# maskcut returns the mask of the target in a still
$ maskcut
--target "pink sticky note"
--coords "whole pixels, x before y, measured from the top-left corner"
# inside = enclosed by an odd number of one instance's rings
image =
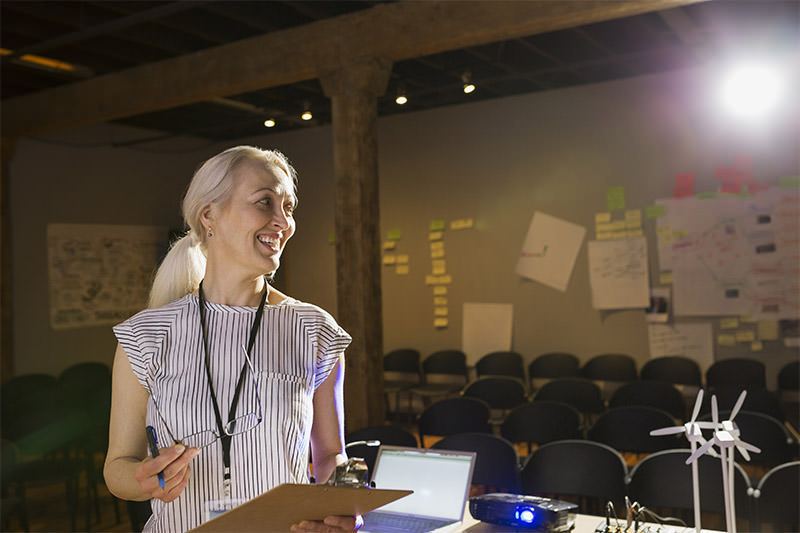
[[[715,178],[722,180],[731,180],[736,178],[735,173],[735,168],[728,166],[718,166],[715,170]]]
[[[746,169],[738,169],[738,168],[734,170],[734,178],[742,182],[749,182],[753,180],[753,175],[752,170]]]
[[[741,192],[742,184],[739,180],[733,179],[727,179],[722,182],[721,188],[721,192],[725,193],[729,193],[738,194]]]
[[[766,190],[770,187],[768,184],[761,182],[754,181],[754,182],[747,183],[747,188],[749,193],[752,194]]]

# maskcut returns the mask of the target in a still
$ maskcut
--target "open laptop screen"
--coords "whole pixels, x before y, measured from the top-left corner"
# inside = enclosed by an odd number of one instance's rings
[[[382,446],[379,451],[374,470],[373,480],[377,489],[412,489],[414,493],[377,509],[376,511],[447,519],[457,521],[461,519],[470,485],[475,456],[475,452],[462,452],[439,450]]]

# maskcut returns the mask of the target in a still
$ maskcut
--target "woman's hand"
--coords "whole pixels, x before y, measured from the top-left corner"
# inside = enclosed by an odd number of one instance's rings
[[[162,500],[166,503],[172,501],[178,497],[184,489],[190,477],[189,462],[199,454],[199,448],[186,448],[182,445],[177,444],[167,448],[160,448],[158,457],[152,458],[148,457],[138,465],[135,471],[135,478],[144,492],[154,498]],[[163,472],[164,482],[164,489],[161,488],[158,478],[158,472]]]
[[[322,521],[305,521],[291,526],[291,531],[297,533],[315,532],[316,533],[336,533],[358,531],[363,525],[363,519],[360,514],[353,516],[328,516]]]

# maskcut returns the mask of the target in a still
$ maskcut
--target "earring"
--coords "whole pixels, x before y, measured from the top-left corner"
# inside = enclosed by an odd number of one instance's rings
[[[207,235],[209,238],[213,236],[213,234],[211,230],[211,228],[209,228],[207,234]]]

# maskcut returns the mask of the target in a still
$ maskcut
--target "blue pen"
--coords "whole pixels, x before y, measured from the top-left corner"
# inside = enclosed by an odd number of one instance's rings
[[[153,427],[148,425],[146,428],[146,435],[151,455],[154,459],[159,456],[159,452],[158,443],[155,430]],[[160,487],[163,489],[165,488],[165,484],[163,472],[159,472],[157,475]]]

